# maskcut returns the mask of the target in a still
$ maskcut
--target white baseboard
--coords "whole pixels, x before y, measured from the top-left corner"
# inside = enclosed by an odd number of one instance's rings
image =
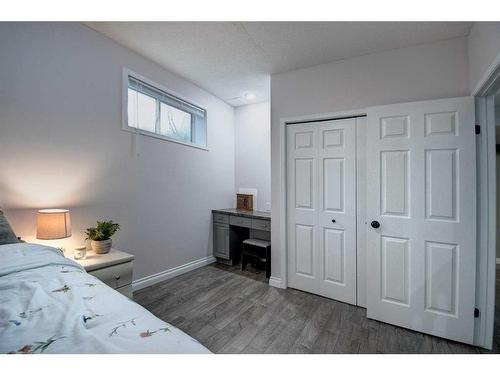
[[[161,272],[138,279],[132,282],[133,292],[141,289],[155,284],[172,278],[204,266],[215,262],[217,260],[213,256],[209,256],[204,258],[193,261],[180,266],[175,267]]]
[[[281,279],[282,278],[279,278],[271,276],[269,280],[269,285],[278,288],[282,288]]]

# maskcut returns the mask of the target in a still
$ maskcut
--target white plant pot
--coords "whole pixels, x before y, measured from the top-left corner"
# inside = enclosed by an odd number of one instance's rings
[[[111,248],[112,242],[111,238],[106,240],[98,241],[91,240],[91,246],[95,253],[98,254],[105,254],[109,252]]]

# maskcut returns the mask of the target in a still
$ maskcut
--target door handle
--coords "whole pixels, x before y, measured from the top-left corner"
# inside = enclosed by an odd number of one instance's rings
[[[380,223],[377,221],[372,221],[371,223],[371,227],[376,229],[380,227]]]
[[[334,223],[337,221],[334,219],[332,219],[331,222]]]

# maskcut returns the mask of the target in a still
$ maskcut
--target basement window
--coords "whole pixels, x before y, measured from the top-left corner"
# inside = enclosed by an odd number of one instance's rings
[[[207,140],[206,110],[171,93],[157,84],[124,68],[123,81],[123,114],[124,118],[123,129],[128,131],[200,148],[206,150]]]

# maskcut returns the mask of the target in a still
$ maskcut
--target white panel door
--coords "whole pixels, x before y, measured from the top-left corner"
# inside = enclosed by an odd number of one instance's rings
[[[367,316],[371,318],[423,332],[467,343],[473,343],[474,319],[476,243],[476,177],[474,115],[474,103],[472,98],[467,97],[373,107],[368,109],[367,144],[367,216],[368,220],[367,269]]]
[[[345,119],[287,126],[287,219],[289,272],[288,282],[291,287],[350,303],[356,304],[356,200],[355,119]]]
[[[315,293],[317,289],[318,279],[318,261],[317,256],[318,248],[317,229],[318,217],[317,213],[318,207],[318,159],[318,145],[317,127],[311,124],[293,125],[287,126],[287,211],[288,263],[289,273],[288,286]]]

